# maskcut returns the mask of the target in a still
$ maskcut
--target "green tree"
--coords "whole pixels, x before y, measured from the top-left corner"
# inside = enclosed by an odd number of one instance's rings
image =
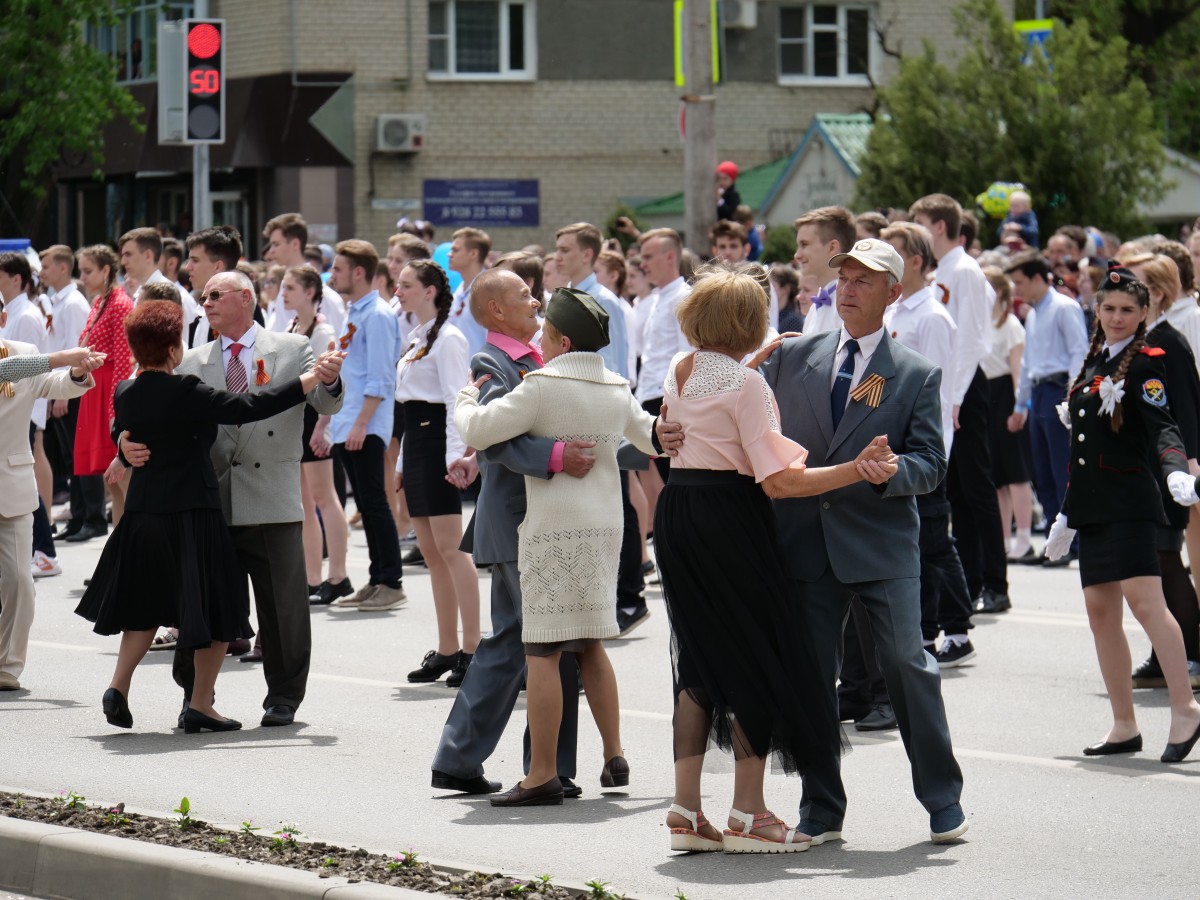
[[[969,0],[956,12],[957,28],[970,44],[953,70],[940,60],[928,42],[921,55],[902,59],[897,80],[879,92],[880,107],[857,184],[858,207],[905,206],[919,196],[940,190],[968,204],[993,181],[1020,181],[1029,187],[1045,235],[1066,223],[1092,224],[1126,234],[1143,226],[1137,204],[1155,202],[1164,195],[1161,175],[1165,158],[1147,88],[1130,70],[1128,46],[1120,36],[1097,38],[1086,21],[1056,25],[1045,55],[1028,54],[995,0]],[[994,230],[984,223],[981,238],[994,240]]]
[[[104,126],[118,114],[134,122],[142,109],[127,91],[116,83],[116,61],[85,42],[85,23],[108,23],[114,19],[113,3],[108,0],[8,0],[0,27],[0,167],[0,234],[34,235],[45,214],[48,188],[54,184],[57,166],[63,159],[90,160],[98,169],[104,159]]]

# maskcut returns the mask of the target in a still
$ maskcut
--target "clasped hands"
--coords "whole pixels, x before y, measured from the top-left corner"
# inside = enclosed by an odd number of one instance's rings
[[[899,459],[890,448],[886,434],[874,437],[855,459],[855,468],[862,479],[874,485],[880,485],[885,483],[897,473]]]
[[[346,356],[346,352],[338,350],[336,342],[330,341],[327,351],[317,358],[314,364],[313,371],[321,383],[331,387],[339,379],[342,363]]]
[[[103,365],[107,357],[105,353],[94,351],[88,347],[77,347],[48,354],[50,367],[54,369],[70,365],[70,375],[77,380],[83,379],[91,372]]]

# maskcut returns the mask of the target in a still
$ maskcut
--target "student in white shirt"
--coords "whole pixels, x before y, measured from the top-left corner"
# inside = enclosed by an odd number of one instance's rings
[[[450,671],[449,686],[459,687],[480,639],[478,576],[470,555],[459,549],[463,532],[459,486],[450,473],[463,461],[467,449],[455,425],[453,412],[458,392],[470,377],[467,337],[448,319],[454,301],[446,273],[432,260],[413,260],[401,271],[396,288],[404,311],[413,313],[418,323],[412,331],[397,369],[396,399],[402,403],[406,421],[396,473],[396,489],[404,491],[419,546],[429,568],[438,625],[438,645],[407,678],[413,683],[431,683]],[[463,629],[461,648],[459,642],[459,623]]]
[[[139,289],[130,295],[135,304],[139,301],[141,287],[147,284],[157,282],[170,282],[159,269],[163,243],[161,235],[155,228],[144,227],[131,230],[122,235],[118,241],[119,253],[121,265],[128,277],[134,279]]]
[[[263,252],[264,261],[281,265],[289,268],[309,263],[303,253],[309,237],[306,220],[299,213],[284,213],[269,220],[264,226],[262,235],[265,245]],[[345,333],[347,311],[345,301],[328,283],[324,283],[321,307],[321,314],[339,336]],[[321,271],[318,264],[317,271]]]
[[[836,294],[838,271],[828,263],[835,255],[848,251],[856,241],[856,226],[854,216],[844,207],[823,207],[808,212],[795,220],[797,248],[793,257],[803,277],[816,277],[821,287],[813,297],[811,308],[805,315],[804,334],[811,335],[840,329],[843,324],[837,311]]]

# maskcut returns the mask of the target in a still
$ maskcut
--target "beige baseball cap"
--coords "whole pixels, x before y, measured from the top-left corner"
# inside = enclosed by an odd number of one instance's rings
[[[870,238],[857,241],[849,251],[835,255],[829,260],[828,265],[833,268],[839,268],[848,259],[854,259],[871,270],[891,273],[897,280],[902,279],[904,272],[904,260],[896,249],[890,244],[882,240]]]

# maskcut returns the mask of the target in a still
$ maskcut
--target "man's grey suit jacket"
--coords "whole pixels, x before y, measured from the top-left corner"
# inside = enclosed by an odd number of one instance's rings
[[[223,512],[229,526],[240,526],[299,522],[303,520],[300,484],[304,405],[298,405],[271,418],[241,426],[221,425],[210,455],[217,476]],[[301,335],[271,332],[260,326],[256,331],[254,348],[255,371],[260,360],[272,386],[299,376],[310,370],[315,362],[308,338]],[[220,339],[186,352],[176,374],[193,374],[215,389],[226,390],[226,376]],[[320,383],[307,396],[307,401],[320,415],[331,415],[341,408],[344,390],[334,394]],[[251,376],[248,390],[255,394],[262,389]]]
[[[816,468],[853,460],[873,437],[884,434],[900,459],[898,472],[882,487],[864,481],[814,497],[776,501],[782,544],[794,578],[803,582],[819,580],[828,564],[842,584],[919,576],[919,522],[914,496],[934,490],[947,471],[941,431],[940,369],[924,357],[891,339],[886,330],[861,379],[876,373],[885,379],[881,400],[876,408],[852,399],[836,431],[833,427],[830,397],[834,363],[841,330],[786,340],[761,367],[762,374],[777,396],[782,432],[808,449],[807,466]]]

